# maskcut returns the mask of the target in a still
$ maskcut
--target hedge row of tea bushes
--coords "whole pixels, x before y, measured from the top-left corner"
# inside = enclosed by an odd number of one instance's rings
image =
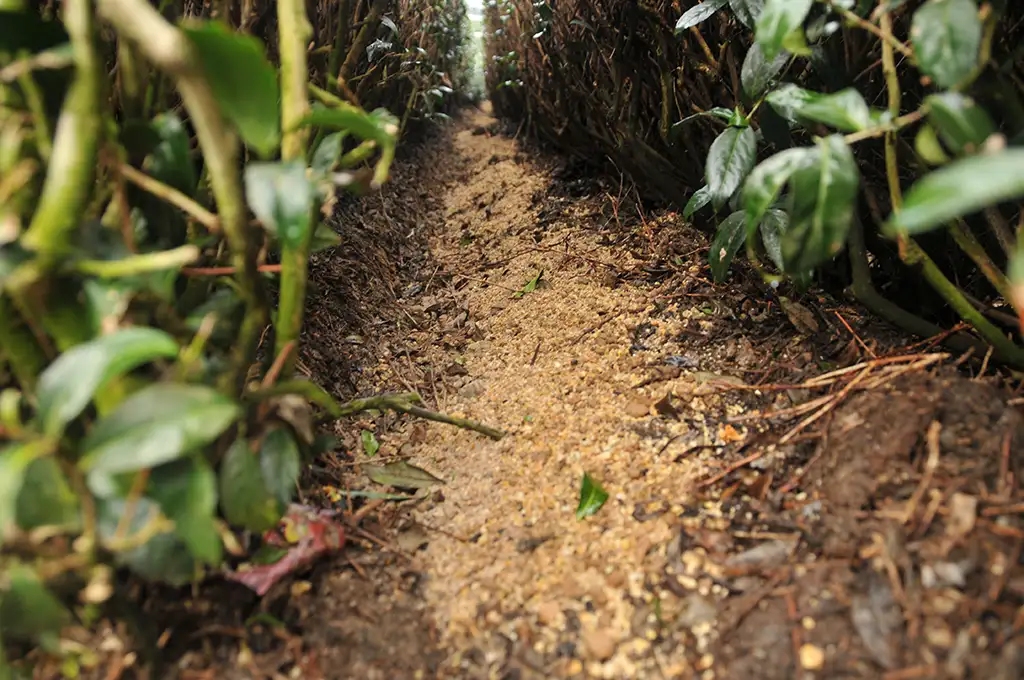
[[[574,154],[608,158],[649,196],[671,202],[716,234],[708,259],[713,276],[721,281],[740,250],[771,283],[837,282],[877,315],[922,336],[944,335],[951,347],[986,353],[1018,369],[1024,368],[1024,241],[1020,203],[1024,195],[1024,5],[1006,0],[641,0],[490,0],[487,12],[487,86],[498,115],[525,126],[530,133]]]
[[[34,645],[57,654],[62,625],[94,620],[118,590],[117,567],[146,579],[180,586],[219,568],[239,529],[258,533],[275,526],[293,496],[302,466],[323,444],[309,423],[351,411],[293,372],[302,327],[309,255],[338,241],[322,219],[338,192],[360,192],[386,182],[402,130],[446,116],[468,92],[467,10],[452,0],[246,0],[161,0],[0,0],[0,679],[13,677],[8,651]]]

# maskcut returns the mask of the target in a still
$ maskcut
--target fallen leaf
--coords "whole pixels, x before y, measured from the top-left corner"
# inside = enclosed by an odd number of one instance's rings
[[[726,444],[744,440],[744,436],[740,433],[730,424],[727,424],[720,428],[718,435],[719,440]]]
[[[793,325],[801,332],[807,334],[817,333],[820,327],[814,314],[806,307],[783,296],[779,297],[780,304],[787,317]]]
[[[584,473],[581,484],[580,499],[576,514],[577,519],[583,519],[594,514],[601,508],[610,495],[603,489],[599,483],[592,479],[588,473]]]
[[[374,457],[380,448],[380,445],[372,431],[364,429],[361,432],[361,440],[364,451],[368,457]]]
[[[654,404],[655,410],[658,414],[678,420],[679,418],[679,412],[672,403],[672,392],[667,392],[663,398]]]
[[[429,487],[438,484],[444,484],[443,480],[421,468],[403,461],[398,461],[382,466],[363,465],[363,470],[371,480],[379,484],[399,488],[419,489]]]

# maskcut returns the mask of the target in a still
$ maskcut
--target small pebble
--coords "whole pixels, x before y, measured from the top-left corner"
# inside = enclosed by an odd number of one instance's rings
[[[540,605],[537,610],[537,614],[538,622],[545,626],[552,626],[559,618],[561,614],[561,610],[556,601],[549,601]]]
[[[611,658],[615,651],[617,644],[615,637],[606,630],[597,629],[584,632],[583,639],[583,644],[588,656],[599,661],[605,661]]]
[[[812,644],[807,643],[801,646],[799,652],[801,666],[807,670],[818,670],[823,667],[825,659],[825,655],[822,649]]]

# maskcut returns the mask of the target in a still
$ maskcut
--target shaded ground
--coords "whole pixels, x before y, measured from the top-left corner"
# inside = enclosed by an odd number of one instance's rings
[[[339,446],[310,471],[305,501],[353,511],[346,550],[273,589],[262,601],[235,584],[210,583],[194,599],[160,591],[137,597],[159,606],[143,613],[171,665],[154,677],[209,678],[935,678],[1014,678],[1024,676],[1024,502],[1019,485],[1024,468],[1023,403],[969,357],[948,357],[923,344],[910,348],[846,304],[826,297],[781,297],[740,266],[723,287],[708,281],[706,239],[671,212],[644,213],[626,186],[523,151],[481,113],[446,138],[435,139],[402,164],[385,192],[339,208],[337,223],[344,245],[316,261],[302,369],[342,399],[390,390],[416,390],[437,410],[486,422],[508,432],[497,442],[465,430],[386,415],[336,423]],[[368,466],[402,458],[443,479],[405,502],[345,498],[345,490],[395,491],[367,479]],[[610,497],[594,515],[578,521],[575,514],[583,472],[603,485]],[[381,449],[369,460],[359,439],[361,429],[373,431]]]

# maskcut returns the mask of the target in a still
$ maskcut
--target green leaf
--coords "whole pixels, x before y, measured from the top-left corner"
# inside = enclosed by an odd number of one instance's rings
[[[175,383],[156,383],[137,392],[124,401],[114,412],[98,421],[80,445],[84,453],[79,465],[84,471],[107,475],[152,468],[180,457],[186,453],[210,443],[234,423],[241,414],[239,406],[210,387]]]
[[[805,273],[835,256],[843,247],[851,224],[860,179],[858,167],[849,147],[840,134],[817,140],[813,162],[798,168],[792,175],[789,207],[790,225],[782,236],[781,246],[785,272]]]
[[[719,226],[709,251],[709,261],[715,282],[722,282],[736,253],[746,240],[745,215],[744,211],[738,211],[729,215]]]
[[[71,530],[77,529],[80,525],[79,500],[55,458],[48,456],[35,459],[26,470],[21,492],[17,497],[16,516],[17,525],[23,530],[28,531],[41,527],[59,527]]]
[[[588,473],[584,473],[581,484],[579,505],[576,511],[576,518],[580,520],[593,515],[601,508],[608,498],[609,494]]]
[[[683,213],[685,218],[689,218],[694,214],[711,202],[711,196],[708,187],[704,186],[696,191],[690,198],[686,204]]]
[[[368,113],[362,109],[349,104],[340,104],[331,108],[318,108],[313,110],[298,123],[297,127],[312,126],[349,132],[365,140],[374,140],[383,147],[394,145],[398,131],[397,122],[388,111],[381,109]]]
[[[933,166],[943,165],[951,160],[939,141],[938,137],[934,128],[929,124],[924,124],[919,129],[915,137],[915,142],[914,147],[916,152],[928,163]]]
[[[6,531],[16,523],[17,501],[24,487],[27,471],[32,463],[48,452],[50,446],[42,441],[36,441],[12,444],[0,449],[0,546]]]
[[[301,470],[301,457],[298,445],[292,432],[286,428],[280,427],[271,430],[264,435],[260,448],[260,465],[266,486],[283,507],[287,507],[294,497]]]
[[[257,455],[251,450],[247,441],[239,438],[230,447],[221,465],[220,472],[220,500],[225,518],[232,524],[256,532],[262,532],[275,527],[283,514],[284,508],[271,490],[267,486]]]
[[[985,110],[976,104],[970,97],[954,92],[947,92],[926,97],[929,121],[935,128],[945,143],[954,154],[975,153],[995,131],[994,123]]]
[[[755,28],[757,20],[764,10],[766,0],[730,0],[730,7],[738,20],[749,29]]]
[[[137,575],[148,581],[167,583],[172,586],[182,586],[195,580],[199,566],[182,540],[174,531],[166,531],[155,535],[142,545],[115,555],[115,563],[128,568]],[[123,498],[100,499],[97,504],[98,532],[103,541],[108,542],[112,540],[122,519],[130,513],[127,536],[136,536],[155,517],[159,517],[160,510],[156,503],[149,498],[141,497],[132,506]]]
[[[705,177],[712,204],[716,211],[725,205],[753,167],[756,160],[756,136],[753,130],[748,127],[729,127],[712,143],[707,157]]]
[[[277,237],[285,248],[292,249],[299,247],[307,237],[312,225],[312,209],[315,198],[315,186],[307,176],[306,166],[299,162],[285,163],[249,163],[245,170],[245,185],[247,201],[256,216],[263,224],[267,231]]]
[[[0,588],[0,633],[13,639],[35,642],[48,638],[55,638],[60,632],[63,626],[70,622],[70,614],[64,606],[49,590],[34,570],[23,564],[15,563],[9,565],[6,570],[6,587]]]
[[[361,441],[365,454],[369,457],[375,456],[379,450],[380,446],[373,432],[365,429],[361,431]]]
[[[684,13],[677,22],[675,27],[675,31],[677,35],[682,32],[705,21],[716,13],[727,4],[728,0],[706,0],[700,4],[693,6]]]
[[[1007,269],[1007,273],[1011,286],[1010,294],[1012,303],[1015,308],[1022,327],[1024,327],[1024,250],[1018,248],[1011,257]]]
[[[188,131],[178,116],[173,113],[163,113],[154,118],[151,126],[158,136],[159,141],[150,153],[143,167],[152,176],[160,181],[173,187],[189,196],[193,196],[197,185],[197,178],[192,158]]]
[[[765,214],[760,226],[762,241],[769,258],[780,271],[785,271],[781,245],[782,235],[787,231],[789,223],[789,216],[784,210],[770,209]]]
[[[1024,199],[1024,149],[1011,148],[997,154],[962,158],[931,172],[914,184],[906,194],[902,210],[890,217],[886,225],[886,231],[891,234],[898,233],[916,234],[932,230],[952,220],[1001,202]]]
[[[119,330],[86,343],[74,346],[59,356],[40,376],[37,392],[38,417],[46,434],[56,436],[61,434],[65,426],[82,412],[97,392],[110,380],[157,358],[172,358],[178,355],[179,347],[173,337],[157,329],[146,327],[132,327]]]
[[[340,235],[336,232],[326,223],[321,222],[316,225],[310,246],[310,253],[317,252],[340,245],[341,241]]]
[[[317,146],[312,159],[311,166],[315,173],[320,174],[328,173],[332,171],[341,155],[342,143],[348,132],[335,132],[325,136]]]
[[[751,101],[756,101],[768,90],[776,76],[780,73],[790,59],[790,55],[784,51],[780,52],[773,60],[767,60],[762,49],[758,43],[753,43],[746,53],[741,69],[741,83],[744,94]]]
[[[217,480],[213,469],[202,455],[195,455],[162,465],[152,471],[146,494],[157,503],[164,515],[175,523],[175,532],[196,559],[211,566],[219,565],[223,556],[223,547],[215,521],[217,502]]]
[[[763,50],[765,59],[771,61],[782,51],[784,42],[790,34],[801,28],[815,0],[766,0],[763,9],[755,24],[755,34],[756,40]]]
[[[803,123],[810,121],[822,123],[846,132],[852,132],[865,129],[874,125],[871,112],[861,94],[851,87],[832,94],[822,94],[809,91],[792,84],[786,84],[767,95],[766,100],[778,113],[791,122]]]
[[[216,21],[192,22],[181,26],[193,47],[201,68],[205,74],[215,97],[226,118],[236,127],[245,143],[263,157],[268,157],[276,151],[281,140],[280,119],[280,93],[275,69],[266,57],[263,44],[253,36],[233,31],[221,22]]]
[[[916,11],[913,18],[910,33],[919,68],[934,81],[939,88],[949,89],[959,84],[972,74],[977,65],[982,37],[982,25],[978,15],[976,0],[930,0]]]
[[[372,481],[381,485],[413,489],[426,488],[439,484],[444,484],[443,480],[421,468],[403,461],[398,461],[381,466],[363,465],[363,471]]]
[[[748,235],[752,235],[762,220],[766,212],[777,198],[782,189],[789,181],[795,171],[813,162],[815,154],[812,148],[801,147],[784,150],[767,159],[754,168],[744,185],[742,196],[743,205],[747,216],[747,227]]]

